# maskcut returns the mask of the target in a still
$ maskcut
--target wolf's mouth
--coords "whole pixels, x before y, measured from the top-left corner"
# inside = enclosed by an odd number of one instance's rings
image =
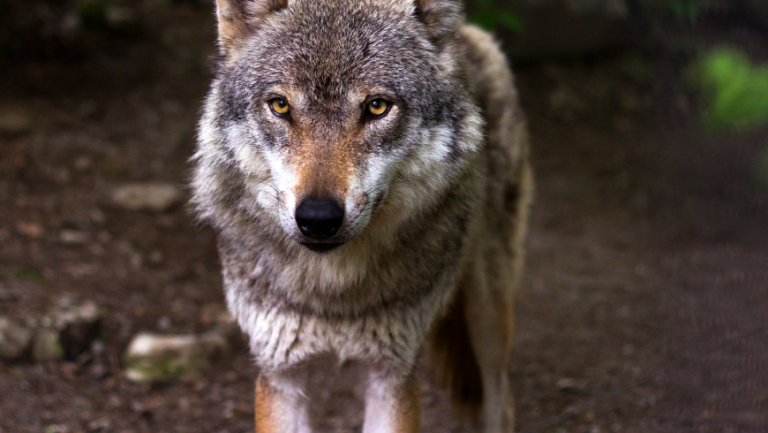
[[[343,245],[343,243],[303,243],[302,241],[301,245],[314,252],[319,253],[326,253],[331,251]]]

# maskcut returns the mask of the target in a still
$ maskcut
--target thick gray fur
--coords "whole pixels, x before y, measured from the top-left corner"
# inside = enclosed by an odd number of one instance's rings
[[[222,22],[222,4],[228,3],[248,25],[222,40],[222,52],[200,124],[199,146],[194,159],[193,200],[200,217],[217,231],[228,307],[249,337],[252,352],[262,374],[280,375],[322,354],[355,360],[400,377],[410,375],[432,327],[453,301],[461,279],[478,280],[478,289],[511,305],[521,269],[523,236],[531,190],[525,122],[506,60],[489,36],[477,28],[464,25],[458,4],[448,0],[304,0],[242,2],[218,0]],[[347,204],[347,218],[338,236],[346,244],[324,255],[310,251],[299,243],[291,220],[301,186],[292,178],[319,164],[351,185],[367,185],[328,192]],[[382,88],[397,107],[385,122],[371,123],[361,118],[359,105],[350,103],[353,93]],[[275,88],[287,89],[297,103],[294,121],[277,120],[265,106]],[[342,170],[322,157],[334,154],[342,141],[351,168]],[[342,131],[357,131],[354,140]]]

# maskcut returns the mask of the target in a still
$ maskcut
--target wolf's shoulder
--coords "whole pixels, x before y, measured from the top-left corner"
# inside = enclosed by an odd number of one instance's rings
[[[459,31],[457,39],[459,50],[465,62],[465,83],[484,117],[486,144],[486,166],[488,170],[488,193],[489,206],[508,218],[527,206],[522,204],[530,201],[530,179],[526,178],[529,168],[529,143],[526,118],[521,107],[513,73],[510,67],[507,57],[491,34],[473,25],[464,25]]]
[[[460,28],[457,39],[460,53],[464,56],[467,86],[484,112],[488,113],[487,109],[497,104],[515,104],[517,100],[517,94],[514,83],[514,77],[507,58],[498,43],[491,34],[474,25],[466,24]]]

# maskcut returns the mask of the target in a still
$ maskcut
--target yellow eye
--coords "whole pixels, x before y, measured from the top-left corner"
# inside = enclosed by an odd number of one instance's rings
[[[369,103],[367,109],[368,113],[373,116],[378,117],[385,115],[389,109],[389,103],[382,99],[375,99]]]
[[[289,105],[285,99],[281,98],[274,98],[269,103],[270,107],[273,113],[278,116],[283,116],[287,115],[290,111]]]

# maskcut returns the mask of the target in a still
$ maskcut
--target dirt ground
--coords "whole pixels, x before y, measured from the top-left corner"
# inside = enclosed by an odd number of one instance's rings
[[[518,308],[517,333],[510,366],[520,432],[768,432],[768,189],[754,179],[755,160],[768,143],[766,131],[739,136],[706,132],[698,120],[697,102],[681,79],[683,67],[695,50],[728,41],[744,45],[759,61],[768,58],[766,31],[715,22],[703,30],[668,25],[660,38],[639,48],[590,58],[528,63],[517,68],[520,91],[530,119],[537,190],[528,243],[528,266]],[[21,111],[32,120],[28,126],[0,136],[0,313],[20,321],[43,314],[56,297],[65,294],[96,301],[104,312],[103,350],[66,362],[0,364],[0,433],[151,432],[252,432],[254,368],[243,344],[200,375],[164,386],[135,385],[124,379],[122,355],[131,337],[141,331],[184,333],[205,331],[211,326],[209,312],[223,301],[213,232],[195,224],[183,205],[162,213],[124,211],[109,204],[109,192],[116,186],[135,181],[163,181],[183,186],[188,178],[198,112],[207,84],[214,37],[210,10],[183,5],[158,16],[139,38],[117,38],[86,58],[25,62],[1,67],[0,111]],[[322,431],[360,431],[362,408],[353,367],[341,366],[333,387],[331,378],[318,378],[316,398],[323,403],[315,418]],[[445,394],[433,387],[425,370],[423,431],[464,431],[461,424],[451,419]],[[88,234],[82,243],[61,242],[66,229]]]

